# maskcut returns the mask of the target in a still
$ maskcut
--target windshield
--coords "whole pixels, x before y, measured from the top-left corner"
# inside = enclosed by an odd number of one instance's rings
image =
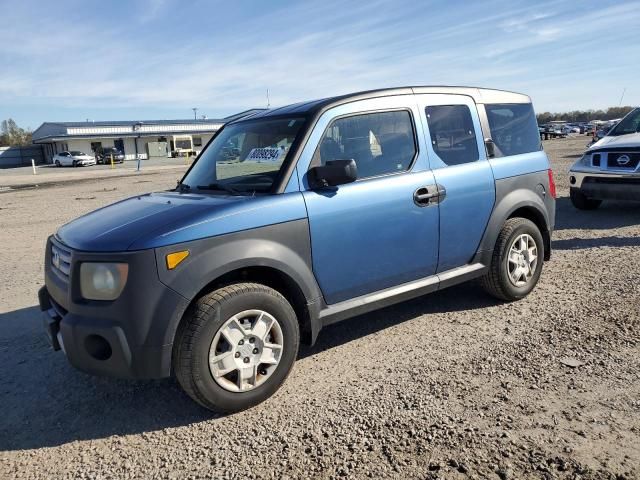
[[[80,151],[72,151],[70,152],[72,156],[83,156],[86,154]]]
[[[181,183],[192,189],[232,192],[236,193],[269,192],[279,175],[282,166],[305,120],[299,117],[282,117],[280,118],[267,118],[241,122],[225,126],[201,155],[193,167]]]
[[[631,112],[620,121],[614,128],[609,131],[608,135],[612,136],[616,136],[640,132],[640,108],[637,108]]]

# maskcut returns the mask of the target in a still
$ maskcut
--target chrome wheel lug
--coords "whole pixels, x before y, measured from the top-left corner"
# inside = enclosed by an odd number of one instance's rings
[[[253,337],[249,338],[249,343],[251,343],[251,344],[255,343],[255,339],[256,338]]]
[[[235,358],[239,358],[241,354],[239,353],[241,352],[236,352],[235,354]]]
[[[240,346],[244,345],[244,341],[242,338],[238,343],[239,347]]]
[[[248,363],[250,362],[250,358],[248,357],[244,357],[243,361],[244,363]]]
[[[259,352],[258,348],[254,348],[253,350],[253,354],[258,354]]]

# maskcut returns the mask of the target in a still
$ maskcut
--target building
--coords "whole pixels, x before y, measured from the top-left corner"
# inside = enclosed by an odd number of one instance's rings
[[[33,143],[42,146],[44,161],[51,164],[54,155],[64,151],[80,151],[92,155],[101,148],[114,147],[123,152],[126,160],[145,159],[152,157],[167,157],[192,153],[198,154],[216,132],[226,123],[262,111],[259,109],[253,109],[220,119],[186,120],[113,121],[61,122],[46,122],[33,132]]]

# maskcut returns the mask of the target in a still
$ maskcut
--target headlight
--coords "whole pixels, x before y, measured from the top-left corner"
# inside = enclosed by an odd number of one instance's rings
[[[121,293],[126,283],[128,274],[128,264],[122,263],[82,263],[80,267],[80,287],[83,298],[91,300],[115,300]]]
[[[592,155],[590,154],[584,154],[580,159],[577,163],[583,166],[592,166]]]

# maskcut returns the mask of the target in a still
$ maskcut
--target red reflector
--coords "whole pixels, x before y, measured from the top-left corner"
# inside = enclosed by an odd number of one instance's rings
[[[549,188],[549,192],[554,199],[557,198],[556,190],[556,186],[554,181],[552,169],[548,169]]]

